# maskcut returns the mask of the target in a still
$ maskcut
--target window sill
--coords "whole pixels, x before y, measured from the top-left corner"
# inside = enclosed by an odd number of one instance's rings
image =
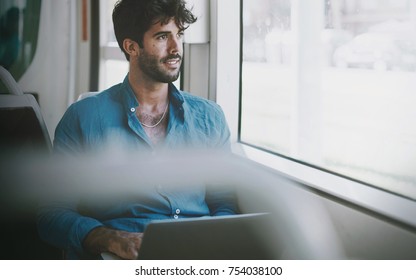
[[[241,143],[237,143],[233,145],[234,153],[254,161],[279,172],[293,179],[310,187],[349,202],[404,224],[416,229],[416,202],[412,200],[357,182],[293,161]]]

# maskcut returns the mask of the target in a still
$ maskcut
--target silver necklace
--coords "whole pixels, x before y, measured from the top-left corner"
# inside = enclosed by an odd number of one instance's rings
[[[162,116],[158,122],[156,124],[152,125],[148,125],[144,123],[139,120],[142,126],[143,125],[145,127],[150,128],[154,128],[156,127],[161,123],[165,116],[169,105],[169,101],[168,104],[166,106]]]

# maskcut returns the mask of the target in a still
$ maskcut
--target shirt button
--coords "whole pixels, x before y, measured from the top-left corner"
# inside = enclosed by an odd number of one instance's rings
[[[178,214],[180,214],[181,210],[180,212],[180,209],[176,209],[175,213]]]
[[[179,218],[178,215],[174,215],[174,217],[173,215],[174,219],[178,219]]]
[[[133,106],[130,110],[131,112],[135,112],[136,110]]]

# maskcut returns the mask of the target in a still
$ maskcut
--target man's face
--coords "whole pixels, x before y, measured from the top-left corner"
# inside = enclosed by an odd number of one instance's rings
[[[138,66],[144,74],[153,80],[159,82],[166,83],[175,81],[179,77],[183,51],[182,43],[183,31],[178,28],[173,19],[163,26],[160,22],[155,24],[144,34],[143,43],[143,47],[140,51],[140,54],[138,58]]]

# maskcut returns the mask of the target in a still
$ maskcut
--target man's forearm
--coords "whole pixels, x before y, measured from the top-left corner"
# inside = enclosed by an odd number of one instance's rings
[[[98,220],[80,215],[80,214],[70,207],[61,207],[47,206],[38,210],[37,221],[38,231],[41,238],[46,242],[56,247],[66,250],[70,249],[80,254],[84,249],[82,243],[89,232],[93,229],[103,225]]]
[[[206,201],[210,210],[211,215],[215,216],[220,215],[232,215],[238,213],[237,199],[235,191],[229,188],[224,187],[224,189],[220,189],[216,186],[213,190],[211,186],[207,190]]]

